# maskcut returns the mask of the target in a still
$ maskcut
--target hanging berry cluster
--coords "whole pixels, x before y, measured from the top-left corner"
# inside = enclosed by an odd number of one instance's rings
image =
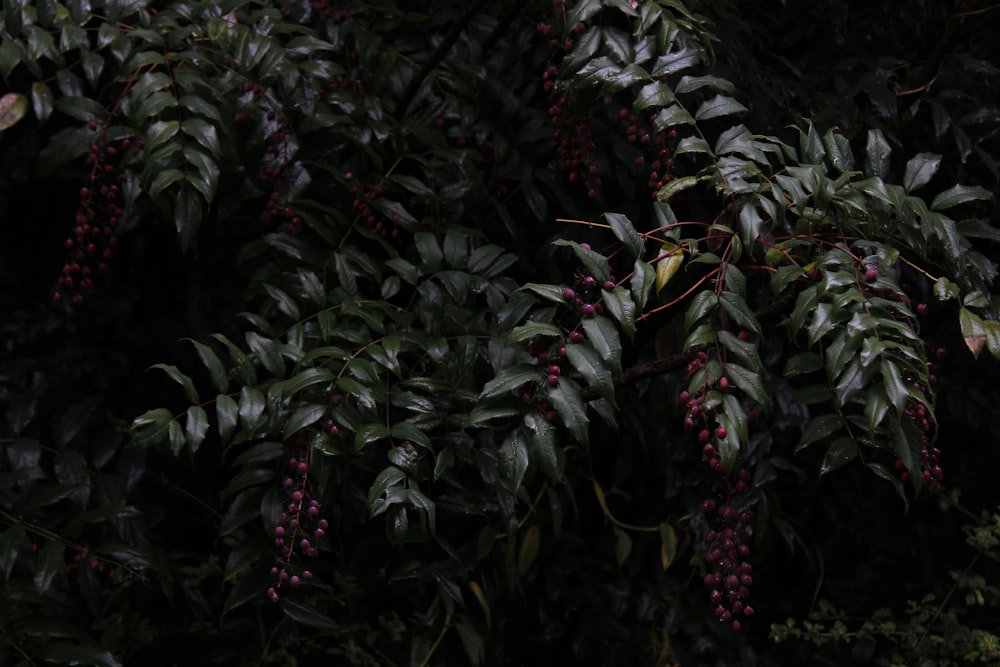
[[[69,299],[74,305],[84,301],[84,294],[92,288],[97,274],[106,272],[118,242],[118,229],[124,214],[124,194],[121,189],[126,179],[123,167],[126,160],[141,153],[144,142],[125,137],[115,140],[108,139],[106,126],[102,128],[95,122],[91,122],[88,128],[96,134],[87,155],[89,172],[79,194],[79,201],[71,233],[64,243],[67,250],[67,257],[62,269],[58,288],[54,295],[55,300]]]
[[[593,199],[598,196],[602,183],[599,166],[596,158],[597,150],[592,131],[593,119],[590,113],[578,111],[573,91],[558,89],[558,66],[551,62],[542,73],[543,89],[552,96],[553,102],[547,113],[554,127],[553,137],[557,144],[558,165],[570,182],[580,183],[586,188],[588,197]],[[561,59],[576,46],[572,35],[579,35],[587,29],[582,21],[568,30],[569,35],[562,39],[553,36],[554,28],[552,22],[540,22],[536,28],[538,34],[550,38],[549,44],[554,60]],[[554,14],[563,15],[564,3],[556,1]]]
[[[706,380],[695,384],[699,388],[694,397],[687,389],[679,394],[679,401],[686,410],[684,429],[696,433],[696,439],[701,447],[701,458],[717,476],[712,495],[701,504],[706,529],[704,537],[704,556],[708,571],[704,579],[717,619],[729,623],[734,630],[740,630],[742,622],[739,618],[752,616],[754,610],[748,603],[752,581],[752,566],[749,561],[753,514],[751,510],[752,499],[749,495],[751,474],[748,469],[728,470],[721,451],[730,444],[730,434],[718,412],[719,396],[727,394],[732,388],[728,377],[720,372],[722,366],[704,351],[698,351],[686,368],[688,378],[698,375]],[[744,340],[748,334],[740,331],[739,337]],[[746,416],[752,422],[752,413]]]
[[[315,559],[320,553],[315,543],[324,539],[329,525],[327,520],[320,517],[320,503],[314,496],[314,490],[310,477],[309,455],[312,443],[304,440],[299,440],[286,446],[290,454],[287,462],[287,474],[281,485],[287,496],[287,503],[281,513],[274,531],[274,545],[278,552],[277,560],[271,571],[271,584],[267,591],[268,598],[275,603],[279,600],[279,589],[286,583],[294,589],[313,578],[312,571],[302,566],[301,562]]]
[[[295,147],[289,136],[285,115],[273,109],[261,112],[260,124],[265,133],[264,154],[258,179],[267,194],[260,220],[268,227],[276,227],[287,232],[297,232],[301,227],[302,219],[288,201],[288,182],[289,170],[294,157]],[[261,85],[251,81],[246,81],[243,88],[247,96],[246,108],[252,110],[260,110],[263,91]],[[243,111],[235,115],[234,120],[238,122],[250,121],[250,113]]]
[[[665,133],[656,131],[654,125],[659,113],[656,109],[646,109],[644,118],[623,107],[619,112],[619,118],[626,124],[625,133],[627,141],[640,149],[641,153],[635,158],[634,163],[637,167],[648,166],[647,186],[655,199],[661,188],[674,179],[671,146],[677,140],[677,132],[671,129]]]
[[[400,235],[398,224],[402,217],[397,213],[384,214],[378,207],[384,189],[381,184],[366,186],[356,183],[352,172],[346,172],[344,176],[345,180],[352,183],[350,190],[352,201],[351,205],[358,218],[362,222],[374,233],[384,238],[398,239]]]
[[[704,537],[706,551],[705,558],[709,571],[704,578],[711,602],[715,605],[714,612],[720,621],[730,623],[732,628],[737,631],[741,629],[740,617],[750,617],[755,612],[748,602],[752,580],[752,566],[748,559],[750,555],[749,543],[752,537],[753,512],[745,508],[750,474],[747,469],[739,469],[735,484],[727,478],[720,483],[713,497],[702,502],[702,509],[708,528]]]

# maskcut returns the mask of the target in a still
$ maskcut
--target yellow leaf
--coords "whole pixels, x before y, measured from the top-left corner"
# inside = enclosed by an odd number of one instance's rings
[[[656,290],[658,294],[678,271],[684,260],[683,248],[675,244],[668,242],[664,242],[661,247],[661,259],[657,262],[656,269]]]

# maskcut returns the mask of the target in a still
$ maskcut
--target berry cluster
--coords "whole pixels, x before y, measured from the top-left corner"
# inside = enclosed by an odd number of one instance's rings
[[[350,193],[353,197],[352,208],[363,223],[374,233],[385,238],[398,239],[400,235],[398,224],[401,219],[397,212],[387,216],[376,207],[383,190],[382,185],[363,186],[358,184],[353,184],[350,188]],[[354,176],[352,172],[346,172],[344,177],[347,182],[354,182]]]
[[[313,495],[313,489],[309,474],[309,443],[293,447],[294,451],[287,461],[288,475],[283,479],[282,487],[288,495],[288,501],[274,531],[274,544],[279,554],[277,561],[271,570],[271,585],[267,590],[267,597],[275,603],[279,598],[278,590],[286,583],[295,588],[313,578],[313,572],[298,566],[300,560],[315,559],[319,553],[314,541],[323,539],[329,526],[328,521],[319,517],[320,513],[319,502]]]
[[[648,165],[650,170],[647,179],[647,185],[655,199],[660,189],[675,178],[672,171],[673,163],[668,142],[676,141],[677,133],[672,129],[665,134],[657,132],[652,126],[659,113],[656,109],[646,111],[646,122],[641,122],[637,116],[626,108],[621,108],[618,115],[627,125],[625,130],[627,141],[639,147],[642,153],[636,157],[634,162],[637,167]]]
[[[750,553],[749,543],[753,532],[751,525],[753,514],[749,509],[737,509],[736,505],[744,498],[747,491],[750,474],[748,470],[740,469],[734,485],[727,480],[724,494],[720,498],[707,500],[702,503],[702,510],[709,527],[705,534],[706,552],[705,559],[710,568],[704,579],[705,586],[710,589],[710,599],[715,606],[714,612],[721,622],[731,622],[731,627],[738,631],[741,627],[740,617],[751,617],[755,611],[748,603],[753,569],[748,560]]]
[[[301,218],[287,200],[286,178],[293,151],[285,127],[286,116],[270,109],[265,115],[271,131],[267,138],[265,149],[267,156],[267,161],[261,173],[260,180],[269,191],[262,220],[267,225],[279,225],[283,231],[294,232],[300,229],[302,222]]]
[[[557,91],[558,77],[558,67],[554,64],[549,64],[542,74],[543,88],[554,96],[554,101],[547,111],[554,128],[553,137],[557,142],[557,151],[560,161],[560,166],[570,182],[579,182],[587,188],[587,195],[592,199],[596,198],[602,183],[596,158],[597,148],[592,131],[593,119],[590,114],[574,114],[575,98],[571,91]],[[549,44],[553,52],[559,58],[571,51],[575,44],[572,38],[559,39],[553,36],[553,27],[551,23],[541,22],[536,29],[539,34],[551,38]],[[585,23],[577,23],[570,31],[575,34],[582,34],[586,29]],[[563,2],[555,2],[556,7],[562,7]]]
[[[96,122],[91,122],[88,127],[97,134],[87,156],[90,169],[84,186],[80,189],[78,206],[71,235],[66,239],[67,258],[59,279],[59,287],[53,296],[57,301],[68,297],[74,305],[84,301],[84,293],[93,287],[96,274],[106,272],[111,258],[118,243],[117,229],[124,215],[122,185],[127,179],[122,168],[125,160],[141,152],[144,143],[126,137],[115,141],[108,140]]]

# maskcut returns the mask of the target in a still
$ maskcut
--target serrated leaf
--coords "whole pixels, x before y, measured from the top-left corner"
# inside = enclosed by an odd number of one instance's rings
[[[258,359],[273,377],[280,378],[284,375],[285,369],[285,364],[281,354],[278,342],[265,337],[251,331],[245,334],[245,339],[251,351],[256,355]]]
[[[557,239],[552,245],[571,248],[576,257],[584,267],[588,273],[601,283],[609,279],[608,261],[607,257],[589,248],[587,248],[578,243],[562,239]]]
[[[689,331],[692,330],[696,323],[718,306],[719,300],[717,295],[711,290],[703,290],[696,294],[685,313],[685,330]]]
[[[843,135],[831,129],[824,135],[823,140],[827,156],[834,168],[843,173],[850,171],[854,168],[854,158],[849,139]]]
[[[239,404],[239,414],[240,422],[244,430],[249,434],[255,434],[260,425],[261,419],[266,407],[266,400],[263,394],[254,387],[244,386],[241,390]]]
[[[891,404],[885,388],[882,384],[874,384],[868,388],[866,393],[865,408],[865,415],[868,427],[869,436],[874,439],[878,429],[889,411]]]

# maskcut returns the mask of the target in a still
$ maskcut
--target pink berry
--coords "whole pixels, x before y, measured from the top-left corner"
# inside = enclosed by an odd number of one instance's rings
[[[873,268],[868,268],[865,273],[865,279],[869,281],[873,281],[878,278],[879,273],[877,269]]]

